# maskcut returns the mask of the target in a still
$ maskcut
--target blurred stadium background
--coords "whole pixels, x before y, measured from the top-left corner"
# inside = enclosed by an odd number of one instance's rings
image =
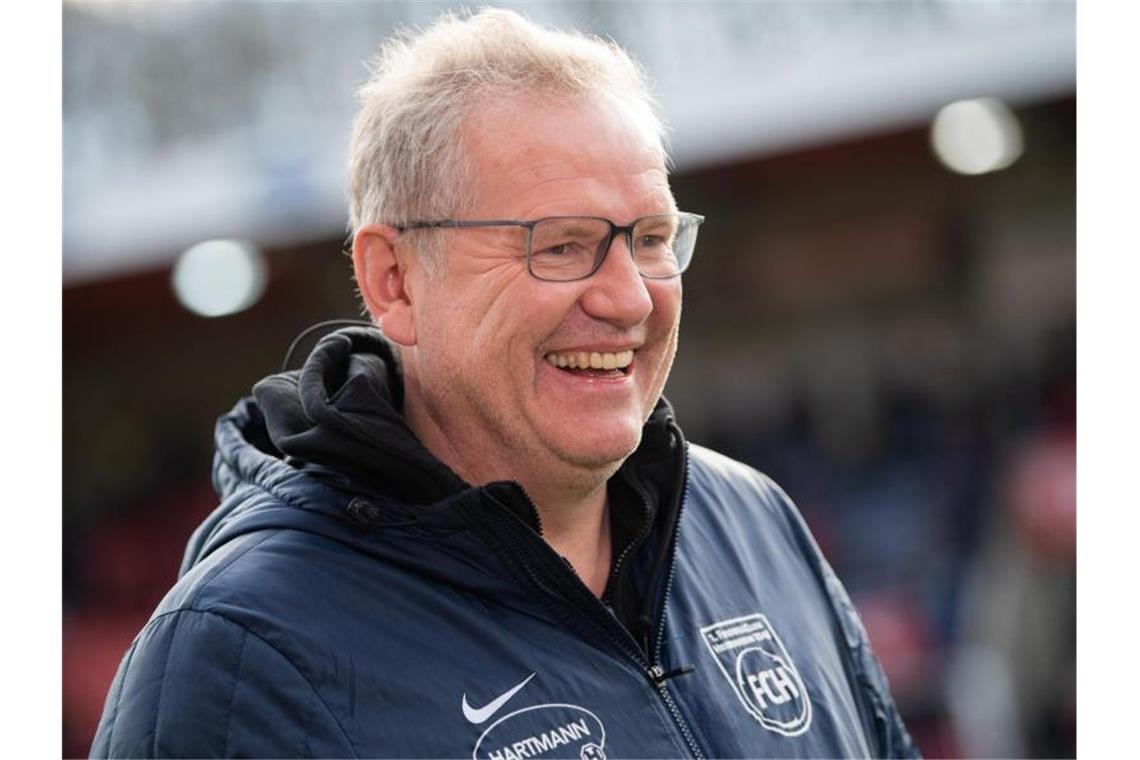
[[[509,3],[532,18],[613,37],[645,63],[672,129],[679,206],[708,216],[686,286],[681,348],[667,391],[690,438],[742,459],[773,476],[796,500],[860,609],[909,727],[927,757],[1070,756],[1075,755],[1075,8],[1069,3],[834,2],[825,4],[627,3]],[[188,533],[214,505],[209,477],[213,420],[280,363],[289,340],[314,321],[358,315],[344,243],[344,159],[356,88],[377,45],[395,26],[429,23],[447,3],[65,3],[63,8],[64,98],[64,556],[63,747],[65,756],[86,755],[110,679],[125,648],[174,579]]]

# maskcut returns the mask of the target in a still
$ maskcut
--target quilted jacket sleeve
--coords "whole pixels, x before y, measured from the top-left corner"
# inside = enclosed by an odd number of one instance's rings
[[[253,632],[216,613],[183,609],[159,615],[148,624],[124,657],[110,689],[91,752],[91,757],[301,757],[324,756],[353,757],[357,755],[344,729],[303,673],[273,646]]]
[[[873,742],[872,756],[882,758],[917,758],[921,756],[903,722],[890,691],[888,681],[877,658],[874,654],[865,627],[845,588],[821,552],[802,516],[784,491],[766,476],[760,475],[762,482],[776,494],[801,544],[802,551],[813,562],[817,576],[825,588],[838,623],[844,637],[860,707],[868,724],[869,739]]]
[[[920,755],[904,724],[891,695],[887,679],[877,658],[873,652],[864,626],[845,589],[826,561],[822,561],[822,568],[828,592],[845,636],[854,667],[858,687],[865,702],[865,707],[874,725],[874,737],[878,746],[874,756],[885,758],[918,758]]]

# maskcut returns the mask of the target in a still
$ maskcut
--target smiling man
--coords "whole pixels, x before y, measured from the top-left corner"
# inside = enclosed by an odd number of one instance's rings
[[[681,299],[680,270],[690,257],[700,217],[677,213],[669,188],[663,155],[650,123],[614,93],[604,91],[519,93],[503,88],[467,112],[462,126],[472,187],[462,222],[443,220],[360,224],[355,235],[354,260],[361,292],[369,311],[403,355],[406,421],[421,442],[468,483],[516,480],[538,508],[547,542],[568,559],[588,587],[601,597],[612,562],[605,484],[638,445],[643,427],[659,398],[676,351]],[[431,267],[403,237],[414,228],[445,239],[446,259]]]
[[[762,474],[686,441],[662,392],[677,348],[683,273],[693,258],[701,216],[678,210],[670,190],[661,130],[635,63],[612,43],[536,27],[510,11],[486,10],[467,18],[444,17],[427,32],[388,43],[362,93],[350,159],[350,204],[356,283],[374,326],[345,329],[322,338],[301,370],[268,377],[218,425],[215,481],[223,502],[190,541],[180,579],[125,656],[110,692],[93,751],[94,756],[363,756],[496,758],[894,756],[914,753],[855,612],[789,499]]]

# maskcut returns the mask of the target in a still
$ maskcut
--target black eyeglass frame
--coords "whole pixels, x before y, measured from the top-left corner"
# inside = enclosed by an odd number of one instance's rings
[[[634,220],[628,225],[621,226],[606,218],[586,215],[566,215],[546,217],[534,220],[417,220],[391,226],[400,231],[419,229],[458,228],[478,228],[512,226],[527,228],[527,243],[526,248],[527,268],[530,275],[542,281],[555,282],[572,282],[587,279],[597,272],[603,264],[615,238],[620,234],[625,236],[628,248],[632,258],[634,250],[633,230],[638,224],[650,219],[676,217],[682,221],[694,222],[698,226],[706,220],[704,216],[687,212],[648,215]],[[608,235],[600,242],[592,268],[584,275],[565,280],[542,277],[535,273],[531,263],[532,253],[533,231],[540,223],[562,219],[590,219],[606,222],[610,228]],[[641,276],[648,279],[667,280],[680,276],[688,267],[692,260],[691,254],[689,260],[675,273],[668,275],[648,275],[638,270]]]

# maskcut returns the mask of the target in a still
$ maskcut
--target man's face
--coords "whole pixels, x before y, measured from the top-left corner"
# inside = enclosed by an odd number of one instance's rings
[[[588,279],[570,282],[542,282],[528,274],[525,257],[526,230],[520,228],[471,228],[430,232],[444,236],[442,274],[435,279],[418,270],[410,283],[417,344],[405,354],[425,411],[453,445],[464,445],[463,457],[480,461],[479,470],[496,478],[555,471],[549,468],[613,469],[637,447],[643,425],[662,391],[676,350],[681,300],[681,279],[647,280],[639,276],[624,238],[616,237],[602,267]],[[475,109],[465,124],[465,138],[474,178],[474,207],[463,218],[532,220],[557,215],[603,216],[623,226],[642,216],[676,211],[665,169],[649,138],[621,103],[598,96],[558,100],[519,99]],[[591,353],[615,354],[620,365],[632,351],[632,361],[622,370],[583,371],[557,367],[552,358]],[[479,451],[470,451],[471,441],[479,441]]]

